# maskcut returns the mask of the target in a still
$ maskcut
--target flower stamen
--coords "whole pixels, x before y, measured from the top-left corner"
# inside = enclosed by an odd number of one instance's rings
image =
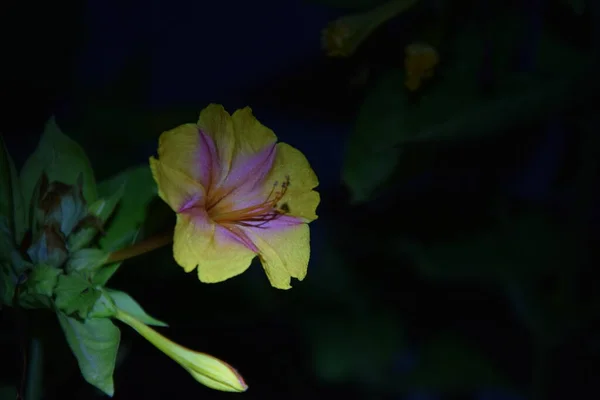
[[[266,224],[289,212],[289,207],[286,202],[279,208],[278,204],[285,195],[289,186],[289,176],[286,176],[286,180],[280,184],[278,181],[274,182],[273,186],[265,201],[242,209],[234,210],[230,212],[222,213],[214,217],[215,222],[220,223],[229,223],[249,227],[262,227]],[[278,191],[278,185],[280,188]]]

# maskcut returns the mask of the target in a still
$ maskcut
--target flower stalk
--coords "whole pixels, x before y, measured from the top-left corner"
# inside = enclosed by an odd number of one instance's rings
[[[169,230],[169,232],[151,237],[133,245],[116,251],[110,254],[109,258],[107,259],[106,264],[123,261],[149,252],[165,246],[171,243],[173,239],[173,232]]]

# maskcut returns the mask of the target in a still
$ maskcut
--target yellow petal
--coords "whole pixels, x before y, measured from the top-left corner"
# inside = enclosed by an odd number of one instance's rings
[[[259,254],[263,267],[272,286],[281,289],[287,289],[291,288],[290,282],[292,277],[302,281],[307,273],[308,263],[310,256],[310,236],[308,224],[302,223],[279,228],[267,229],[247,229],[248,235],[259,250]]]
[[[262,124],[255,118],[250,107],[246,107],[243,109],[235,111],[232,117],[234,127],[234,131],[238,145],[238,151],[243,155],[247,155],[259,152],[266,147],[275,143],[277,138],[273,131]]]
[[[116,314],[116,318],[128,325],[134,329],[157,348],[178,363],[184,368],[199,382],[210,388],[223,391],[234,392],[242,392],[247,390],[247,386],[240,374],[235,369],[225,362],[207,354],[194,351],[171,341],[129,314],[119,309]]]
[[[283,197],[279,202],[279,206],[285,204],[289,210],[288,215],[295,216],[301,218],[307,223],[317,218],[316,209],[320,201],[320,197],[318,193],[312,190],[319,184],[318,180],[307,159],[300,151],[285,143],[278,143],[275,159],[270,173],[267,178],[264,191],[267,195],[271,190],[275,181],[280,183],[285,182],[289,177],[289,185]]]
[[[228,112],[224,109],[222,105],[210,104],[201,111],[197,125],[202,131],[213,139],[216,147],[219,160],[220,171],[225,177],[229,170],[230,170],[235,148],[235,140],[233,124],[231,117]]]
[[[158,155],[161,162],[184,173],[197,182],[201,182],[201,160],[199,160],[201,143],[197,124],[185,124],[170,130],[162,133],[159,139]]]
[[[210,221],[206,218],[199,217],[195,218],[191,215],[186,213],[178,213],[177,220],[174,232],[173,243],[173,255],[176,262],[187,272],[194,270],[202,259],[205,249],[208,247],[215,230],[215,224]]]
[[[220,182],[224,181],[230,171],[238,164],[243,165],[249,157],[262,150],[266,147],[275,143],[277,139],[273,131],[263,125],[253,116],[252,111],[249,107],[235,111],[232,117],[221,105],[211,104],[200,112],[198,126],[213,139],[219,156],[221,177]]]
[[[176,213],[190,204],[195,203],[201,204],[205,196],[205,192],[203,186],[198,183],[184,173],[165,164],[151,156],[150,158],[150,166],[154,180],[157,184],[159,195]]]
[[[186,213],[178,214],[174,237],[173,251],[175,261],[188,273],[198,266],[198,276],[200,281],[207,283],[214,283],[223,281],[243,273],[250,265],[256,254],[241,242],[230,232],[226,228],[211,221],[204,215],[199,215],[202,211],[197,211],[197,215],[191,215]]]

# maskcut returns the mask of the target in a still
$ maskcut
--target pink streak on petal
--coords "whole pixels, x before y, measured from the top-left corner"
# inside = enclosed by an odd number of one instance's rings
[[[223,199],[234,209],[239,209],[265,201],[263,189],[262,185],[270,171],[275,160],[276,150],[275,143],[266,147],[260,151],[251,155],[240,156],[236,159],[229,173],[222,182],[220,186],[225,189],[227,194]]]
[[[192,206],[188,208],[181,211],[183,213],[191,217],[191,219],[197,229],[201,230],[213,230],[214,222],[210,218],[205,208],[201,206],[197,207]]]
[[[305,223],[298,218],[285,215],[281,215],[280,217],[271,221],[253,226],[248,225],[244,226],[239,226],[238,229],[243,232],[248,241],[252,243],[256,253],[259,253],[258,247],[254,243],[251,237],[259,237],[266,241],[270,237],[275,236],[293,227]]]
[[[242,226],[233,224],[221,225],[217,225],[217,231],[223,235],[242,244],[252,251],[258,254],[259,250],[251,238],[252,235],[255,234],[262,237],[272,235],[277,235],[277,232],[284,231],[289,228],[304,223],[303,221],[295,217],[282,215],[271,221],[262,223],[257,222],[255,226],[248,225]]]
[[[243,230],[239,227],[232,224],[226,225],[217,225],[217,229],[221,234],[222,238],[223,236],[230,239],[242,244],[253,252],[258,253],[258,249],[256,246]]]
[[[268,231],[271,233],[275,233],[279,230],[284,230],[290,227],[305,223],[299,218],[287,215],[282,215],[277,218],[264,224],[260,225],[260,227],[248,228],[257,231]]]
[[[176,212],[181,213],[186,211],[196,206],[203,206],[204,201],[205,197],[202,193],[198,193],[186,200],[183,205],[182,204]]]
[[[254,189],[256,185],[262,183],[270,171],[274,162],[276,151],[275,145],[273,144],[252,155],[242,156],[237,158],[224,183],[228,186],[236,187],[245,191],[249,191]]]
[[[258,249],[244,231],[237,226],[232,224],[221,225],[213,222],[206,211],[203,207],[192,207],[181,211],[182,212],[192,217],[192,220],[195,226],[200,230],[211,231],[214,227],[214,233],[213,240],[220,242],[235,242],[236,244],[240,244],[257,253]]]
[[[277,232],[284,231],[291,227],[305,223],[302,220],[296,217],[285,215],[280,215],[279,217],[271,221],[253,224],[254,225],[248,224],[238,227],[240,231],[244,232],[245,236],[251,241],[251,237],[255,234],[261,236],[266,234],[270,235],[272,234],[276,235]]]
[[[205,188],[208,193],[212,184],[218,182],[219,176],[219,159],[215,144],[211,137],[201,130],[199,128],[199,139],[200,139],[198,155],[198,163],[200,182]]]

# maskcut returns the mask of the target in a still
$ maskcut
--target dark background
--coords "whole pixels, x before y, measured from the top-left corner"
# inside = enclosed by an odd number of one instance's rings
[[[402,147],[403,163],[368,202],[352,202],[352,190],[341,179],[360,106],[380,75],[390,68],[403,68],[403,46],[418,38],[424,25],[436,25],[430,11],[444,2],[429,1],[381,26],[350,59],[328,59],[321,48],[321,30],[333,19],[353,11],[326,1],[226,1],[222,2],[89,0],[39,3],[7,1],[0,5],[0,95],[2,99],[0,131],[19,168],[34,148],[48,118],[54,113],[61,128],[85,148],[100,182],[129,166],[146,162],[161,131],[195,120],[200,109],[210,102],[221,103],[230,111],[250,104],[259,120],[277,133],[278,137],[303,151],[319,176],[322,201],[312,228],[312,256],[307,279],[289,291],[271,289],[258,263],[245,274],[218,285],[204,285],[175,266],[168,248],[125,262],[110,284],[134,296],[150,314],[170,323],[169,338],[228,361],[242,373],[251,388],[244,394],[219,393],[200,386],[180,367],[124,326],[121,359],[115,374],[116,398],[244,398],[458,399],[585,398],[597,398],[600,349],[597,246],[599,235],[598,158],[600,154],[597,68],[590,67],[554,108],[538,112],[536,118],[516,121],[495,134],[435,144],[418,143]],[[583,15],[572,11],[567,1],[484,2],[467,0],[446,3],[449,36],[469,22],[501,13],[523,17],[525,28],[511,45],[519,71],[532,70],[541,35],[550,32],[579,53],[591,56],[598,41],[598,7],[590,1]],[[80,377],[77,366],[58,333],[47,356],[47,399],[88,399],[100,395]],[[14,346],[1,357],[8,381],[20,379],[20,350]],[[505,235],[493,233],[498,214],[508,221]],[[353,78],[366,67],[370,77],[357,86]],[[512,219],[523,216],[543,224],[511,224]],[[560,76],[565,66],[547,62],[545,67]],[[482,83],[483,99],[501,95]],[[511,26],[501,25],[491,36],[508,36]],[[50,318],[47,331],[58,330]],[[477,239],[490,235],[490,245]],[[381,140],[374,129],[371,140]]]

